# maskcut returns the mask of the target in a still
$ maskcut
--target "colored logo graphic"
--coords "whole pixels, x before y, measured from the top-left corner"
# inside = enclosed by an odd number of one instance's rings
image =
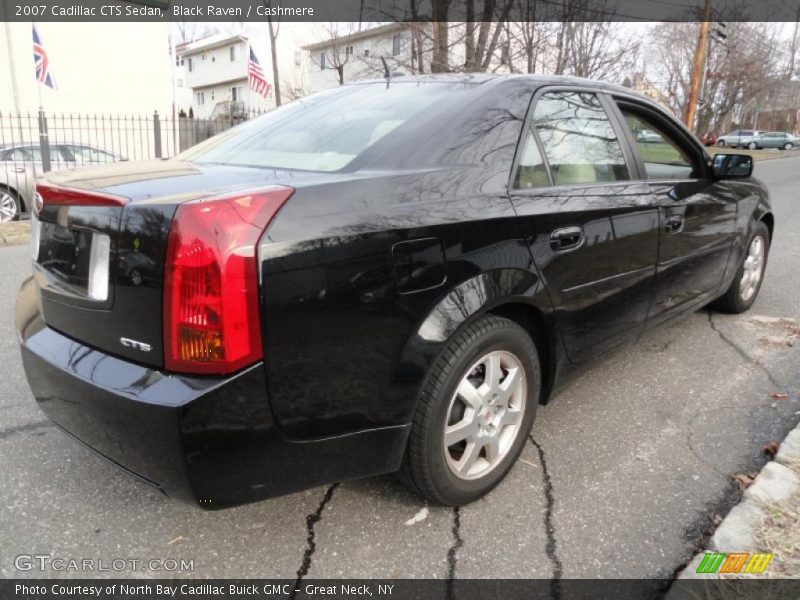
[[[703,559],[697,568],[696,573],[706,574],[725,573],[763,573],[774,555],[771,553],[715,553],[706,553]]]

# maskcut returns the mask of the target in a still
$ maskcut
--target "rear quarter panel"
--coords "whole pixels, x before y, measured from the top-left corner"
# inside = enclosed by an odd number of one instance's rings
[[[290,436],[313,437],[411,422],[418,390],[432,361],[455,328],[494,305],[515,299],[548,307],[507,195],[506,183],[531,91],[517,84],[479,96],[470,111],[463,111],[460,122],[444,121],[437,131],[430,122],[413,125],[401,136],[374,150],[374,161],[352,174],[331,176],[329,181],[299,187],[263,238],[260,248],[265,359],[270,402],[278,423]],[[398,263],[396,244],[417,240],[439,239],[441,250],[421,254],[410,267]],[[427,271],[446,272],[441,284],[431,286]],[[421,284],[402,287],[398,290],[398,279],[410,276]],[[429,127],[427,135],[421,136],[419,128]],[[460,114],[448,106],[447,114]]]

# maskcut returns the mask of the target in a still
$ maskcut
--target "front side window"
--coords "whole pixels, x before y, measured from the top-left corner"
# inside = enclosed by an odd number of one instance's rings
[[[661,127],[651,120],[625,107],[621,107],[621,111],[630,129],[637,148],[645,167],[645,177],[650,180],[664,180],[687,179],[696,177],[692,159],[670,135]]]
[[[536,103],[531,123],[541,142],[555,185],[567,185],[630,180],[629,171],[624,158],[622,148],[611,123],[596,94],[570,91],[545,93]]]
[[[395,34],[392,39],[392,46],[393,50],[392,51],[394,56],[398,56],[401,52],[401,48],[402,38],[400,34]]]

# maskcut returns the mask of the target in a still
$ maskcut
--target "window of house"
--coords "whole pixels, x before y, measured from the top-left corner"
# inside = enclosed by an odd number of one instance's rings
[[[188,71],[191,72],[193,71],[193,60],[190,56],[190,58],[188,58]]]
[[[231,62],[235,62],[237,59],[237,47],[234,45],[229,48],[229,52],[230,60]]]
[[[536,103],[531,124],[539,137],[549,166],[554,185],[567,185],[628,180],[630,176],[620,143],[611,123],[596,94],[581,92],[551,92],[543,95]]]
[[[320,59],[319,63],[320,65],[320,69],[323,70],[326,68],[326,54],[327,53],[323,52],[320,55]]]
[[[345,55],[348,56],[352,55],[354,53],[354,49],[353,45],[346,45],[345,48]]]
[[[645,168],[647,179],[685,179],[694,177],[695,168],[691,157],[667,131],[653,120],[626,107],[620,106],[621,111],[628,125]]]
[[[231,100],[235,102],[236,101],[243,101],[243,86],[232,86],[231,89]]]
[[[208,53],[209,52],[205,51],[201,54],[201,57],[202,61],[206,61],[207,59]]]
[[[210,99],[213,103],[215,100],[215,92],[216,91],[212,90],[210,92]]]
[[[364,48],[364,54],[363,52],[364,57],[369,57],[370,53],[370,49],[367,47]]]
[[[302,62],[302,56],[301,52],[297,51],[294,54],[294,62],[296,67],[300,67]]]
[[[197,92],[196,95],[197,102],[198,106],[200,106],[204,104],[205,99],[204,92]]]
[[[392,51],[394,56],[401,54],[402,38],[401,34],[395,34],[392,38]]]

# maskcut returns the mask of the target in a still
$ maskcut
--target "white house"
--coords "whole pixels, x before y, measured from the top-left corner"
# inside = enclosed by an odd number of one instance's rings
[[[326,40],[302,46],[307,55],[304,67],[308,72],[308,88],[311,93],[334,87],[340,84],[340,71],[343,82],[379,77],[385,72],[381,58],[385,59],[390,69],[410,73],[412,68],[412,31],[410,25],[402,23],[392,23],[367,29],[362,31],[340,32],[326,32]],[[425,47],[423,54],[426,72],[429,71],[430,55],[429,48]],[[425,40],[430,40],[429,36],[423,36]]]
[[[233,102],[242,103],[247,110],[265,110],[274,107],[274,96],[272,88],[266,98],[250,89],[248,68],[249,62],[250,40],[242,34],[218,34],[179,46],[177,50],[178,66],[185,77],[186,86],[192,90],[191,108],[196,118],[210,118],[216,106],[222,103]],[[266,52],[255,49],[264,77],[271,83],[271,67],[266,60]],[[189,107],[180,107],[188,111]]]

